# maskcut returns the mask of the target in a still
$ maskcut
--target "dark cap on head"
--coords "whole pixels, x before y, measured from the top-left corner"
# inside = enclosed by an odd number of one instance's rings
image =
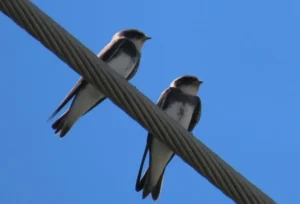
[[[118,36],[123,36],[130,39],[134,39],[147,40],[152,38],[147,36],[141,31],[136,29],[125,29],[127,30],[123,30],[118,32]]]
[[[199,80],[196,76],[189,75],[185,75],[183,76],[182,76],[174,80],[172,83],[175,87],[179,87],[185,85],[183,86],[194,85],[199,85],[203,82]]]

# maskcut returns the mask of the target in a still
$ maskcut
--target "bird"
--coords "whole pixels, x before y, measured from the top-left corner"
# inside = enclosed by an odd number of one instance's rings
[[[141,51],[143,46],[146,41],[152,39],[142,31],[135,29],[126,29],[118,32],[114,35],[111,40],[102,50],[97,56],[109,65],[109,67],[127,80],[129,80],[133,78],[138,70],[141,57]],[[67,95],[48,120],[51,120],[73,97],[73,100],[68,110],[52,124],[52,128],[55,130],[55,134],[59,133],[60,138],[64,137],[78,120],[79,118],[87,113],[102,102],[107,98],[103,93],[90,84],[89,84],[82,76],[76,84]]]
[[[201,101],[197,94],[200,86],[203,82],[199,80],[196,76],[190,75],[185,75],[173,80],[167,89],[163,91],[156,105],[191,133],[199,121],[201,114]],[[175,154],[149,132],[148,134],[146,145],[140,166],[136,182],[135,190],[138,192],[143,190],[142,197],[144,199],[151,193],[152,198],[155,202],[159,197],[165,170],[169,162],[171,161]],[[149,165],[141,180],[142,172],[145,160],[148,152],[149,152]]]

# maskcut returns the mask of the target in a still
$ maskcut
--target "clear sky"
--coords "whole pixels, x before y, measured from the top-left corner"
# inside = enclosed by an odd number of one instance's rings
[[[177,1],[159,1],[121,0],[109,1],[89,0],[85,1],[33,0],[38,6],[75,36],[96,54],[108,43],[115,32],[127,28],[138,28],[153,38],[144,45],[139,72],[131,82],[155,103],[162,91],[177,77],[186,74],[196,75],[204,82],[199,93],[203,104],[202,118],[193,132],[197,137],[247,178],[279,203],[300,203],[299,190],[300,118],[300,80],[300,39],[299,12],[300,4],[299,0],[265,0],[241,1],[237,0]],[[1,13],[0,18],[1,31],[0,48],[2,76],[0,82],[1,91],[0,184],[0,204],[38,204],[67,203],[77,204],[94,203],[152,203],[152,199],[141,200],[142,194],[134,191],[135,181],[146,141],[146,131],[111,102],[107,100],[79,121],[64,139],[59,139],[54,133],[47,119],[80,77],[37,41]],[[185,163],[179,157],[175,157],[168,167],[158,203],[217,203],[228,204],[233,202]]]

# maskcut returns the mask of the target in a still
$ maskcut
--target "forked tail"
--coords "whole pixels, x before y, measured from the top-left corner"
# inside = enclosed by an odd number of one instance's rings
[[[74,122],[71,121],[68,116],[69,115],[69,111],[66,112],[58,119],[52,124],[52,128],[55,130],[55,134],[60,133],[60,138],[62,138],[68,133],[72,126],[73,126]]]

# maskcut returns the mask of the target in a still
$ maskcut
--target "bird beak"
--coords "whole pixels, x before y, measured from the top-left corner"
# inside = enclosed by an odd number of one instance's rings
[[[151,37],[147,36],[146,35],[144,39],[146,40],[144,41],[152,39]]]
[[[198,83],[199,85],[203,83],[203,81],[198,81]]]

